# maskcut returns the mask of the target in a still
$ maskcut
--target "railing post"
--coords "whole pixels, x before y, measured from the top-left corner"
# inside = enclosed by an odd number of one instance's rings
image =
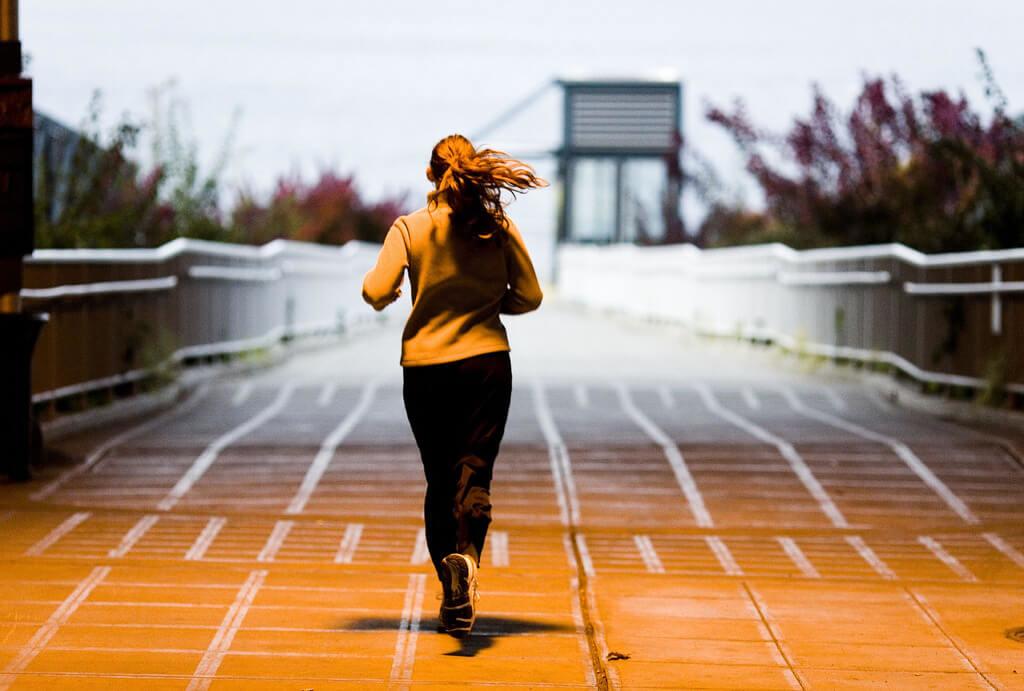
[[[1002,334],[1002,302],[1000,292],[996,288],[991,295],[991,328],[993,336]],[[992,264],[992,284],[998,284],[1002,283],[1002,272],[1000,264]]]

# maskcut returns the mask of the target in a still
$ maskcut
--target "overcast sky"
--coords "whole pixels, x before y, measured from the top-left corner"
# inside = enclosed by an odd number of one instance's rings
[[[133,0],[30,0],[21,4],[21,32],[25,51],[30,53],[37,108],[73,125],[82,121],[93,90],[101,89],[111,122],[123,112],[147,114],[147,90],[172,78],[191,107],[195,133],[208,158],[218,150],[236,109],[242,110],[230,178],[264,189],[282,172],[332,165],[355,173],[370,195],[408,189],[416,206],[428,188],[422,172],[433,142],[454,130],[472,134],[508,106],[557,76],[652,76],[672,70],[685,83],[684,121],[689,140],[732,181],[740,178],[740,163],[728,139],[703,121],[703,104],[744,98],[755,121],[779,129],[808,107],[813,81],[841,104],[849,104],[864,74],[899,74],[912,89],[950,88],[980,99],[974,47],[984,47],[1013,108],[1024,110],[1024,3],[1020,0],[860,0],[854,3],[829,0],[600,1],[524,0],[513,2],[422,0],[340,2],[336,0],[178,0],[162,3]],[[551,90],[538,104],[490,138],[489,143],[521,152],[549,149],[558,143],[560,109],[557,91]],[[540,190],[531,202],[518,204],[525,231],[540,238],[553,228],[553,193]]]

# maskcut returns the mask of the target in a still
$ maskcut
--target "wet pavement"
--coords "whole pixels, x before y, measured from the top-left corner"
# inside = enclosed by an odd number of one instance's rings
[[[535,315],[509,320],[515,383],[510,418],[493,485],[494,519],[481,570],[480,616],[473,636],[460,641],[435,632],[439,588],[432,576],[420,527],[423,479],[401,400],[397,326],[389,326],[246,377],[212,381],[161,415],[64,439],[59,447],[80,464],[49,468],[29,485],[6,485],[0,495],[0,688],[107,689],[642,688],[1024,688],[1024,647],[1012,631],[1024,625],[1024,430],[971,428],[894,407],[863,386],[829,371],[808,374],[767,354],[723,343],[700,343],[668,327],[587,314],[552,302]]]

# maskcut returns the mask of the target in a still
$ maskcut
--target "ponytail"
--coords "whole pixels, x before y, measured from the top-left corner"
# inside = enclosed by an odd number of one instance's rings
[[[432,150],[427,177],[435,183],[435,189],[427,196],[431,205],[436,205],[439,198],[443,198],[452,209],[452,224],[472,237],[486,239],[496,235],[500,239],[504,239],[507,223],[501,193],[504,189],[514,194],[548,185],[546,181],[536,175],[532,167],[507,155],[503,152],[491,149],[476,150],[467,138],[458,134],[452,134],[439,141]]]

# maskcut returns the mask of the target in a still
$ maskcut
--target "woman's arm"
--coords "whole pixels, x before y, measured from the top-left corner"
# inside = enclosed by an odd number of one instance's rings
[[[401,294],[400,288],[405,270],[408,265],[408,253],[404,230],[405,224],[400,217],[392,225],[386,236],[375,266],[364,277],[362,292],[363,299],[377,311],[382,310],[397,299]]]
[[[541,304],[543,296],[532,262],[524,242],[515,224],[509,218],[508,225],[508,242],[505,249],[509,286],[503,298],[500,312],[506,314],[520,314],[536,310]]]

